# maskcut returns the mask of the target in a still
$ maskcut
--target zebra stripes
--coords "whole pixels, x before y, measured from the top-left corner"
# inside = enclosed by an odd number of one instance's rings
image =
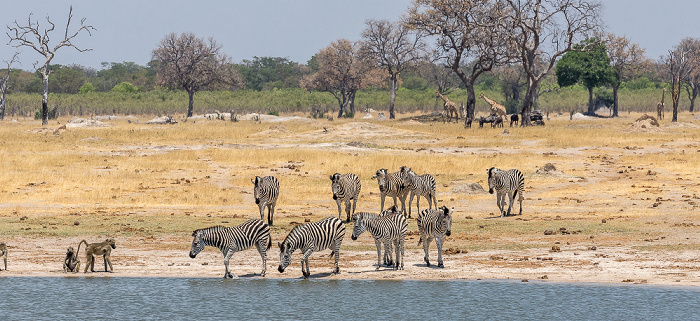
[[[497,199],[497,204],[501,213],[501,217],[511,215],[512,206],[516,195],[520,204],[519,215],[522,215],[522,207],[524,184],[524,178],[522,173],[516,169],[512,169],[505,171],[493,167],[487,170],[488,175],[489,193],[492,194],[496,191]],[[509,197],[509,205],[507,213],[504,210],[506,192]]]
[[[444,242],[446,237],[451,235],[452,214],[454,208],[450,210],[444,206],[434,209],[425,209],[417,216],[417,223],[420,234],[419,246],[422,242],[425,253],[424,260],[428,266],[430,266],[429,255],[429,245],[433,238],[436,242],[438,253],[438,267],[444,267],[442,257],[442,245]]]
[[[333,199],[336,201],[338,209],[338,218],[341,219],[341,203],[345,202],[346,218],[346,222],[351,221],[351,213],[355,214],[356,205],[361,189],[361,183],[357,175],[351,173],[343,174],[336,173],[330,176],[332,193],[333,193]],[[352,200],[352,208],[350,208],[350,203]]]
[[[393,265],[395,270],[404,270],[404,243],[408,225],[406,217],[400,213],[396,212],[390,214],[380,215],[369,213],[358,213],[353,216],[354,226],[351,239],[356,240],[366,229],[373,236],[377,249],[377,266],[376,270],[379,270],[381,265],[381,244],[385,244],[385,264],[387,264],[386,259],[386,253],[391,253],[390,247],[392,242],[396,249],[396,261]]]
[[[418,175],[409,168],[403,165],[400,170],[403,177],[403,185],[410,190],[410,197],[408,205],[408,217],[411,218],[411,205],[415,195],[416,197],[418,211],[420,214],[420,198],[421,196],[425,197],[429,205],[429,209],[432,209],[433,203],[437,209],[436,192],[436,182],[434,177],[429,174]]]
[[[224,278],[228,277],[231,278],[238,278],[229,271],[229,260],[235,252],[242,251],[255,246],[260,254],[262,259],[262,269],[261,276],[265,277],[266,271],[266,265],[267,257],[266,252],[271,246],[270,228],[263,220],[252,219],[242,224],[234,227],[215,226],[202,229],[194,230],[192,234],[193,239],[189,257],[194,258],[207,246],[213,246],[219,248],[224,256],[225,273]]]
[[[401,211],[405,213],[405,202],[409,189],[403,186],[402,172],[388,173],[387,169],[379,169],[372,178],[377,180],[380,192],[381,202],[380,212],[384,210],[384,205],[386,196],[392,197],[396,207],[397,203],[397,196],[401,202]]]
[[[267,205],[268,210],[268,223],[271,227],[273,224],[274,211],[279,194],[279,183],[276,177],[272,176],[268,176],[262,177],[256,176],[254,180],[250,179],[254,186],[254,193],[255,203],[258,204],[261,220],[264,220],[264,210]]]
[[[339,269],[338,264],[340,247],[345,234],[345,226],[341,220],[334,217],[328,217],[319,221],[305,224],[294,227],[286,237],[283,242],[278,243],[280,250],[280,264],[278,268],[279,273],[283,273],[285,269],[291,262],[292,253],[296,250],[301,249],[303,256],[301,261],[302,273],[305,278],[310,276],[308,258],[313,252],[328,249],[332,250],[331,257],[335,256],[335,263],[333,273],[339,273]]]

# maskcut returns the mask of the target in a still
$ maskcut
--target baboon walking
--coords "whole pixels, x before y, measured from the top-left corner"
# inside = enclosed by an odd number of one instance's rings
[[[110,257],[111,253],[111,250],[116,248],[115,241],[112,239],[106,239],[105,241],[98,243],[91,243],[89,244],[83,239],[79,245],[79,248],[82,243],[86,243],[86,265],[83,273],[87,273],[89,268],[94,273],[94,257],[102,255],[104,259],[105,272],[109,272],[113,272],[113,268]],[[108,265],[109,267],[109,271],[108,270]]]
[[[5,243],[0,242],[0,256],[2,256],[4,261],[4,270],[7,270],[7,258],[8,252],[7,247]]]

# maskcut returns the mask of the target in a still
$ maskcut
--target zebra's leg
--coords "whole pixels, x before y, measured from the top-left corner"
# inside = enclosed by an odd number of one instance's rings
[[[350,219],[352,219],[352,217],[354,214],[355,213],[357,200],[359,196],[359,193],[357,196],[353,197],[352,211]]]
[[[265,219],[264,215],[265,209],[267,202],[264,202],[262,201],[258,204],[261,218],[259,219],[262,221],[266,220]]]
[[[423,236],[423,246],[425,254],[424,259],[428,267],[431,265],[429,259],[429,245],[432,239],[432,237],[427,236],[429,235],[424,235],[426,236]]]
[[[500,216],[503,217],[503,209],[501,201],[502,195],[499,191],[496,191],[497,201],[497,205],[498,207],[500,212]]]
[[[341,220],[342,220],[342,201],[339,199],[336,200],[336,201],[338,209],[338,219]]]
[[[275,202],[269,204],[268,207],[268,225],[271,226],[273,225],[274,213],[275,208],[276,204],[276,200]]]
[[[399,239],[395,239],[394,242],[396,258],[396,261],[394,265],[394,270],[398,270],[400,265],[403,265],[403,259],[400,255],[401,249],[401,245]]]
[[[384,249],[384,254],[386,259],[386,263],[385,264],[387,267],[392,266],[395,264],[394,260],[392,256],[393,248],[391,241],[389,241],[384,243],[385,251]]]
[[[230,277],[228,278],[238,278],[236,275],[231,273],[229,269],[229,261],[230,259],[234,253],[234,251],[230,250],[228,250],[224,258],[225,272],[224,278]]]
[[[438,267],[444,268],[444,266],[442,256],[442,243],[445,240],[439,237],[435,237],[435,240],[438,252]]]
[[[399,240],[400,250],[401,259],[400,262],[400,270],[404,270],[404,260],[405,242],[405,235],[401,235]]]
[[[509,200],[507,216],[509,216],[511,215],[511,211],[515,196],[516,191],[511,191],[513,192],[507,192],[508,196],[509,196]]]
[[[350,214],[352,209],[351,206],[351,201],[349,198],[345,203],[345,208],[346,216],[347,220],[344,222],[349,223],[351,220],[351,216]]]
[[[302,266],[302,273],[305,278],[307,278],[310,276],[310,272],[308,260],[313,251],[312,249],[309,249],[303,253],[305,254],[303,255],[301,264]],[[306,264],[306,269],[304,269],[304,267]]]
[[[414,197],[414,193],[412,192],[411,191],[408,207],[408,216],[410,219],[411,215],[412,208],[412,202]],[[420,213],[420,211],[417,212]]]
[[[340,272],[338,263],[339,261],[339,253],[342,241],[342,239],[335,241],[335,245],[334,249],[335,257],[334,268],[335,266],[333,273],[335,274],[339,274]]]
[[[420,201],[421,195],[419,194],[418,193],[416,198],[417,206],[417,213],[420,213]],[[409,209],[410,207],[410,202],[409,204]]]
[[[256,247],[261,257],[262,261],[262,266],[261,277],[265,277],[266,273],[266,260],[267,262],[266,253],[266,245],[264,240],[262,240],[257,243],[256,242]]]
[[[381,193],[381,201],[380,214],[383,211],[385,202],[386,195],[385,193]]]
[[[375,243],[377,250],[377,265],[376,270],[379,270],[381,266],[382,253],[381,252],[381,244],[380,240],[376,239],[375,238]],[[384,255],[384,262],[386,265],[386,255]]]
[[[406,199],[408,196],[408,192],[403,193],[405,194],[399,196],[399,198],[401,202],[401,206],[402,214],[403,212],[405,217],[406,209]],[[411,217],[409,213],[408,219],[409,218]],[[396,206],[396,201],[395,204]]]
[[[523,195],[522,190],[519,190],[518,193],[518,198],[520,207],[519,210],[519,215],[522,215],[522,202],[524,198]]]

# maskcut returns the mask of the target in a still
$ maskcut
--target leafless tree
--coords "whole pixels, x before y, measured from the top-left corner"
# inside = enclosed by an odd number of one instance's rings
[[[396,93],[400,79],[401,73],[412,67],[419,61],[426,60],[426,45],[423,39],[422,33],[411,32],[404,24],[397,23],[393,23],[387,20],[367,20],[366,27],[362,34],[363,41],[362,45],[362,49],[366,54],[375,58],[378,65],[386,70],[389,76],[391,95],[389,110],[390,119],[395,119],[395,105]]]
[[[359,43],[354,43],[346,39],[340,39],[317,53],[315,57],[318,64],[318,70],[313,74],[302,79],[301,86],[307,90],[317,90],[331,93],[339,103],[338,117],[343,117],[349,106],[349,112],[354,115],[354,98],[357,90],[379,85],[386,79],[386,71],[377,67],[378,63],[369,57],[360,54]]]
[[[6,91],[8,87],[8,84],[10,76],[12,65],[17,59],[19,52],[15,52],[13,56],[9,61],[5,61],[7,68],[7,72],[5,76],[0,79],[0,120],[4,120],[5,113],[6,99]]]
[[[237,87],[242,84],[242,80],[228,58],[221,50],[221,46],[217,44],[212,37],[207,41],[202,38],[198,38],[192,33],[183,33],[179,36],[173,32],[163,38],[158,46],[152,53],[153,60],[157,62],[156,70],[158,83],[173,88],[182,88],[188,93],[189,101],[187,113],[187,117],[191,117],[193,113],[193,99],[196,92],[206,88],[214,89],[218,86],[226,86]]]
[[[618,117],[619,106],[618,97],[618,91],[623,81],[628,80],[639,72],[643,66],[646,59],[644,55],[645,50],[638,45],[630,42],[626,37],[620,37],[608,32],[604,39],[613,74],[613,81],[611,85],[613,92],[614,103],[613,104],[612,117]]]
[[[699,43],[697,40],[690,38],[683,38],[679,44],[675,46],[673,50],[669,50],[669,54],[665,58],[667,69],[671,77],[672,88],[671,89],[671,96],[673,107],[673,113],[672,122],[677,122],[678,107],[680,95],[680,88],[692,73],[694,64],[697,64],[698,56]]]
[[[29,15],[27,25],[20,25],[16,20],[13,27],[7,26],[8,30],[7,35],[10,39],[10,43],[16,48],[21,47],[27,47],[31,48],[43,56],[46,59],[39,69],[42,76],[43,91],[42,102],[42,125],[48,125],[48,93],[49,89],[48,84],[50,72],[49,65],[58,50],[63,47],[71,47],[80,52],[90,51],[92,49],[82,49],[73,44],[71,41],[83,31],[87,32],[89,35],[96,30],[92,25],[85,25],[85,18],[81,19],[80,25],[77,30],[71,33],[69,31],[72,18],[72,5],[69,11],[68,19],[62,40],[52,47],[50,43],[50,35],[55,29],[55,24],[51,21],[49,15],[46,18],[49,27],[45,29],[40,29],[39,21],[33,21],[31,12]]]
[[[690,101],[689,112],[694,112],[695,101],[697,97],[700,92],[700,58],[697,56],[700,56],[700,40],[692,38],[687,38],[683,40],[684,46],[688,48],[693,54],[695,58],[690,66],[691,70],[688,77],[685,79],[684,84],[689,101]]]
[[[466,116],[473,119],[475,110],[476,96],[474,92],[474,83],[480,75],[491,70],[495,67],[506,62],[508,58],[505,33],[507,29],[501,22],[505,8],[501,1],[485,0],[457,0],[453,1],[435,0],[414,0],[413,5],[408,11],[404,23],[412,28],[433,36],[437,37],[437,48],[449,66],[459,77],[467,90]]]
[[[521,112],[522,116],[521,126],[530,126],[530,114],[536,90],[540,82],[553,68],[557,60],[567,52],[573,50],[574,45],[594,34],[600,29],[601,24],[599,20],[601,5],[598,1],[584,0],[502,0],[507,4],[508,10],[504,12],[507,17],[503,22],[515,32],[509,34],[509,42],[517,54],[517,59],[522,65],[528,77],[528,82]],[[585,46],[579,50],[588,50]],[[544,61],[544,66],[538,63]]]

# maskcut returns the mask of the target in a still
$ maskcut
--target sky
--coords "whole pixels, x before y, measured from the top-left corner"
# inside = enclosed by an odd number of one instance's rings
[[[140,65],[146,65],[160,40],[170,33],[191,32],[202,38],[213,37],[222,47],[223,51],[237,63],[257,57],[281,57],[304,64],[322,48],[339,39],[359,40],[367,19],[398,20],[411,4],[411,0],[251,0],[247,1],[235,0],[224,1],[158,0],[85,1],[81,0],[27,0],[23,1],[9,1],[0,8],[0,26],[5,31],[16,22],[25,26],[29,15],[43,27],[48,25],[46,19],[47,15],[57,25],[51,39],[62,38],[70,6],[73,6],[72,31],[78,26],[81,18],[97,29],[90,35],[83,32],[72,42],[82,49],[88,48],[93,50],[81,53],[66,47],[60,49],[51,63],[64,65],[77,64],[101,70],[101,62],[134,62]],[[603,21],[609,32],[627,37],[644,48],[649,58],[657,59],[686,37],[700,38],[700,29],[692,23],[700,17],[700,0],[603,0]],[[30,48],[22,46],[19,64],[12,67],[31,71],[35,62],[43,63],[43,57]],[[9,37],[0,35],[0,62],[9,60],[16,49],[8,44]]]

